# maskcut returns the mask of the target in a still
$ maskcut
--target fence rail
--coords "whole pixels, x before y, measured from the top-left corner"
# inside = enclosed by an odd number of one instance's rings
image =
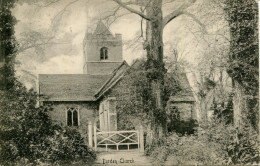
[[[131,150],[130,146],[137,145],[134,147],[143,152],[144,150],[143,127],[140,127],[139,130],[134,130],[114,131],[102,131],[96,127],[96,125],[94,122],[93,128],[94,134],[93,132],[94,138],[94,147],[97,152],[98,148],[97,150],[98,147],[104,147],[105,145],[105,150],[108,151],[109,146],[114,146],[114,147],[117,151],[120,150],[119,146],[127,146],[127,150]],[[90,135],[89,136],[89,144],[92,148],[93,147],[92,140],[92,126],[91,122],[90,122],[88,127]]]
[[[100,148],[105,146],[105,150],[108,151],[109,147],[114,146],[114,147],[117,151],[120,150],[119,146],[127,146],[127,150],[128,150],[132,149],[130,147],[135,145],[135,149],[137,149],[141,151],[142,152],[144,152],[144,143],[143,130],[142,126],[138,129],[140,130],[133,130],[113,131],[102,131],[96,127],[96,125],[94,122],[93,127],[91,122],[89,122],[88,130],[89,135],[88,139],[90,148],[91,147],[93,147],[93,143],[92,140],[95,142],[94,143],[94,147],[97,152],[99,146]],[[94,141],[93,138],[93,137],[94,135]],[[94,131],[94,134],[93,132],[91,131]]]
[[[130,150],[130,145],[137,145],[137,149],[139,149],[139,132],[134,130],[130,130],[132,131],[106,131],[96,132],[96,136],[97,140],[99,138],[101,139],[96,141],[97,143],[96,147],[105,146],[107,152],[108,150],[108,146],[115,146],[117,151],[119,150],[119,146],[121,145],[125,145],[127,146],[127,150]]]

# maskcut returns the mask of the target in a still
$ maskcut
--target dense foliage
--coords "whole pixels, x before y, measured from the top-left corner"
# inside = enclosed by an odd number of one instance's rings
[[[230,96],[228,100],[229,101],[224,102],[220,103],[222,104],[214,103],[214,114],[213,114],[215,118],[219,119],[220,121],[225,123],[228,124],[233,124],[233,107],[232,96]]]
[[[172,133],[167,137],[161,140],[158,145],[153,147],[155,148],[149,152],[156,162],[174,165],[196,165],[194,164],[204,165],[241,164],[255,164],[259,163],[259,151],[258,147],[259,143],[258,134],[254,130],[249,127],[244,128],[240,131],[234,129],[232,125],[228,125],[215,120],[210,123],[206,124],[200,126],[199,132],[192,135],[186,135],[182,136],[176,133]]]
[[[16,22],[16,20],[12,15],[11,10],[14,6],[14,4],[16,0],[1,0],[0,3],[0,88],[10,88],[13,86],[14,68],[14,59],[17,51],[16,46],[17,46],[16,41],[14,35],[14,26]]]
[[[214,108],[215,112],[213,120],[200,123],[197,131],[192,135],[184,135],[173,133],[154,144],[153,149],[149,149],[148,154],[160,162],[166,162],[166,164],[202,165],[243,164],[259,164],[259,140],[258,131],[259,117],[259,67],[258,28],[258,10],[256,1],[252,0],[224,0],[226,17],[229,23],[231,35],[230,50],[230,54],[228,64],[227,71],[233,82],[233,89],[237,88],[242,91],[235,91],[229,95],[231,96],[219,104],[214,102]],[[233,124],[235,113],[242,111],[242,121],[243,125],[235,126]],[[236,109],[234,104],[241,105],[246,104]],[[243,101],[244,102],[236,103],[234,101]],[[239,100],[234,100],[234,98],[239,98]],[[203,96],[204,92],[199,95]],[[242,110],[235,110],[239,108]]]
[[[15,0],[0,0],[0,71],[1,75],[0,106],[0,158],[0,165],[32,165],[54,164],[52,163],[73,165],[75,163],[81,162],[81,164],[91,163],[95,160],[96,154],[85,144],[83,139],[77,131],[70,128],[63,128],[57,125],[52,124],[52,121],[48,115],[48,111],[52,111],[50,107],[46,106],[37,107],[37,94],[31,90],[29,91],[16,79],[14,67],[17,46],[14,35],[14,25],[16,21],[11,12],[12,7],[14,6]]]
[[[246,104],[247,102],[246,110],[244,110],[246,118],[250,119],[253,126],[257,129],[259,120],[258,116],[259,104],[258,99],[259,101],[259,67],[258,28],[258,6],[255,0],[251,0],[228,0],[224,1],[227,21],[229,22],[231,36],[229,61],[228,72],[230,76],[234,82],[240,85],[246,97]]]
[[[228,16],[227,18],[229,22],[231,33],[231,41],[230,60],[231,62],[229,68],[229,75],[237,81],[244,86],[245,89],[251,94],[256,92],[258,88],[258,54],[259,56],[258,49],[258,10],[256,2],[253,0],[243,0],[245,1],[237,0],[231,1],[225,1],[226,7],[226,11]]]
[[[118,100],[117,102],[118,120],[118,129],[133,129],[138,124],[142,124],[146,127],[151,120],[155,120],[157,121],[153,123],[159,123],[162,121],[166,122],[166,107],[162,110],[155,108],[156,101],[154,93],[151,89],[149,84],[151,84],[146,75],[150,73],[145,69],[146,65],[144,60],[137,60],[125,74],[123,79],[118,83],[124,86],[124,88],[119,88],[115,89],[115,95]],[[163,99],[166,104],[170,96],[174,94],[181,89],[174,79],[170,78],[171,76],[165,74],[165,78],[163,90]],[[152,117],[156,117],[155,119]]]
[[[96,156],[92,149],[85,145],[84,141],[80,134],[77,131],[70,128],[63,128],[57,125],[52,124],[52,121],[48,115],[48,111],[52,111],[50,107],[36,107],[37,95],[32,91],[28,92],[22,84],[16,81],[15,80],[13,89],[0,91],[0,115],[1,113],[0,122],[0,142],[1,146],[0,157],[1,164],[21,163],[25,162],[27,164],[31,163],[38,164],[49,162],[52,163],[73,163],[78,161],[87,163],[95,160]]]
[[[198,127],[197,121],[193,119],[189,118],[191,119],[186,120],[182,120],[179,118],[175,118],[170,121],[171,122],[167,125],[168,129],[168,132],[175,132],[182,135],[189,134],[187,135],[194,134],[196,131],[196,127]]]

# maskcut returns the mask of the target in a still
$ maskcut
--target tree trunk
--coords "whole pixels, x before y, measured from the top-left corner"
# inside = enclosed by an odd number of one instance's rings
[[[237,83],[238,82],[233,81],[233,94],[234,92],[233,99],[233,114],[234,126],[238,128],[239,130],[241,126],[243,121],[242,111],[246,111],[246,101],[243,91],[242,87]]]
[[[212,90],[209,90],[205,96],[201,97],[200,102],[201,118],[201,122],[206,123],[208,120],[208,111],[210,110],[212,102],[213,102],[213,97],[214,89],[210,89]]]
[[[150,86],[153,100],[155,101],[154,105],[156,109],[150,110],[150,116],[151,118],[149,126],[150,131],[146,138],[148,146],[153,144],[159,138],[165,136],[166,132],[166,120],[165,122],[158,120],[158,115],[156,111],[161,111],[163,114],[165,105],[162,99],[162,90],[164,82],[164,78],[165,70],[163,60],[163,41],[162,34],[163,30],[162,5],[162,0],[153,0],[147,7],[146,12],[147,16],[152,19],[146,22],[146,41],[144,47],[147,52],[147,69],[148,73],[147,76],[150,81]]]
[[[208,118],[207,111],[206,97],[202,97],[200,100],[200,113],[201,119],[200,117],[201,121],[202,123],[203,121],[203,123],[207,121],[207,116]]]
[[[246,118],[251,121],[250,123],[256,127],[256,123],[252,123],[253,118],[250,120],[248,116],[254,117],[254,120],[258,113],[258,108],[254,108],[252,106],[258,107],[258,99],[255,100],[251,98],[259,93],[259,81],[258,77],[259,73],[259,63],[257,63],[259,60],[259,51],[258,46],[259,42],[258,37],[258,9],[256,1],[248,0],[239,1],[237,0],[231,1],[227,0],[224,1],[227,20],[229,22],[230,30],[230,48],[229,65],[227,69],[228,74],[232,78],[233,90],[234,94],[233,97],[233,101],[234,125],[239,128],[245,123],[244,121]],[[250,112],[255,112],[256,114],[250,115]],[[255,110],[257,109],[257,112],[253,111]]]

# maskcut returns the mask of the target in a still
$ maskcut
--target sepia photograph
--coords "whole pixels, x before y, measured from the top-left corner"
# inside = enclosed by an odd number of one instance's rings
[[[49,166],[125,165],[132,166],[213,165],[260,165],[259,110],[259,1],[255,0],[0,0],[0,166]]]

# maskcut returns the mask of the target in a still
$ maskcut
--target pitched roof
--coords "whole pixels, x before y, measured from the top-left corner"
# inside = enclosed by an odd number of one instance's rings
[[[39,90],[41,97],[42,100],[46,99],[45,98],[49,101],[94,101],[97,99],[93,96],[98,90],[111,76],[112,75],[99,75],[77,74],[40,74],[39,77]]]
[[[99,21],[98,23],[95,31],[94,34],[99,35],[112,35],[112,34],[108,28],[106,27],[102,21]]]
[[[129,65],[124,61],[121,65],[114,70],[112,74],[106,75],[100,75],[78,74],[39,74],[39,91],[42,100],[55,101],[95,101],[115,85],[122,77],[129,67]],[[175,79],[179,82],[182,90],[176,95],[170,97],[170,102],[193,102],[195,101],[192,90],[185,73],[178,73]]]
[[[181,88],[181,91],[175,95],[170,97],[169,101],[170,100],[172,102],[195,102],[194,94],[193,93],[191,87],[187,78],[186,73],[183,73],[177,72],[174,79],[177,80]],[[124,62],[113,72],[113,76],[110,77],[110,78],[95,95],[98,99],[100,97],[115,85],[116,85],[117,82],[121,80],[122,77],[125,73],[126,70],[132,67],[134,67],[140,65],[141,61],[137,60],[131,66],[131,67],[125,62]]]
[[[181,91],[174,96],[172,96],[170,97],[170,101],[175,102],[181,102],[179,101],[186,102],[184,101],[190,102],[194,102],[195,100],[192,90],[187,77],[186,74],[187,73],[176,73],[175,78],[175,80],[177,80],[179,85],[181,89]]]
[[[126,61],[123,61],[120,66],[117,67],[113,72],[113,74],[107,81],[99,90],[95,95],[98,99],[100,97],[115,85],[122,77],[129,67],[129,66]]]

